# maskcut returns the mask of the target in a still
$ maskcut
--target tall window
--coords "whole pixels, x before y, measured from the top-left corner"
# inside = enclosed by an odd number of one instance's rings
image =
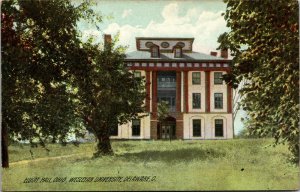
[[[223,137],[224,136],[223,133],[223,119],[215,119],[215,137]]]
[[[181,58],[182,56],[182,52],[181,48],[175,48],[175,58]]]
[[[215,109],[223,109],[223,93],[215,93],[214,96],[214,103]]]
[[[132,136],[140,136],[140,119],[135,119],[133,120],[132,121]]]
[[[199,93],[193,93],[193,95],[191,96],[193,96],[192,100],[193,104],[193,109],[200,109],[201,107],[201,94]]]
[[[155,58],[159,57],[159,47],[157,46],[152,46],[151,51],[151,57],[157,57]]]
[[[201,120],[199,119],[193,119],[193,136],[196,137],[201,137]]]
[[[199,72],[192,72],[192,84],[196,85],[197,84],[201,84],[201,73]]]
[[[141,77],[141,72],[139,71],[134,71],[134,77]]]
[[[222,76],[222,72],[214,72],[214,84],[223,84]]]

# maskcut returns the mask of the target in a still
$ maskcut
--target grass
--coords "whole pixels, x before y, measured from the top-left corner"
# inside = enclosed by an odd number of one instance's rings
[[[28,191],[41,190],[71,190],[75,191],[94,190],[188,190],[292,190],[299,189],[298,181],[299,167],[288,162],[289,153],[286,146],[281,145],[273,148],[271,139],[234,139],[236,140],[176,141],[117,141],[111,142],[116,155],[94,159],[91,158],[94,151],[94,144],[90,143],[82,144],[78,147],[71,145],[64,147],[53,144],[48,146],[51,151],[47,153],[43,148],[32,148],[34,158],[50,157],[46,160],[23,162],[32,158],[28,146],[10,146],[10,161],[15,163],[8,169],[3,169],[3,190],[24,190]],[[58,183],[22,183],[26,177],[47,177],[51,178],[58,177],[67,177],[67,181],[72,177],[118,177],[134,176],[148,176],[155,177],[154,181],[146,182],[82,182],[72,183],[68,182]],[[52,157],[74,154],[73,156],[57,158]]]

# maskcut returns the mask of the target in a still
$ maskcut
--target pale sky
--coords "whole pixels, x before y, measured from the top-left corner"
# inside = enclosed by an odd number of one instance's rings
[[[124,46],[128,46],[127,52],[135,51],[136,49],[135,37],[191,37],[195,38],[193,46],[193,51],[210,54],[210,51],[215,51],[218,46],[217,40],[219,35],[229,30],[224,19],[221,15],[221,13],[225,12],[226,6],[222,0],[179,0],[175,1],[163,0],[149,0],[145,1],[137,0],[117,0],[113,1],[109,0],[99,0],[93,8],[97,13],[106,16],[102,22],[98,24],[99,29],[94,25],[84,22],[80,22],[78,26],[83,35],[83,39],[87,39],[89,36],[93,36],[96,41],[103,42],[103,34],[110,34],[115,35],[120,32],[119,43]],[[235,122],[235,133],[242,129],[242,124],[240,121],[240,117],[238,117]]]
[[[194,37],[195,39],[193,47],[194,50],[205,53],[210,53],[210,51],[214,51],[218,45],[217,43],[217,39],[220,34],[228,30],[226,27],[226,23],[221,14],[225,10],[226,6],[221,0],[194,0],[182,1],[155,0],[145,1],[133,0],[113,1],[104,0],[100,1],[97,1],[97,6],[93,7],[95,11],[104,15],[113,17],[110,19],[105,18],[103,22],[98,25],[100,30],[91,24],[84,23],[80,23],[79,28],[83,33],[83,38],[85,39],[90,35],[102,41],[102,35],[106,33],[114,35],[120,32],[120,44],[124,45],[128,45],[128,52],[136,50],[135,43],[135,37]]]

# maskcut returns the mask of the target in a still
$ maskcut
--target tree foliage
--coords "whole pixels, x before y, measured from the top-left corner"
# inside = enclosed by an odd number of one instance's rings
[[[157,107],[158,109],[158,119],[161,123],[162,122],[171,114],[169,114],[170,108],[169,104],[165,101],[160,101],[162,102],[159,102]]]
[[[80,121],[79,117],[76,113],[75,93],[71,88],[71,74],[80,69],[83,65],[78,64],[77,61],[83,61],[79,52],[82,52],[81,43],[76,27],[77,23],[81,18],[93,21],[99,19],[88,7],[90,3],[84,2],[76,6],[69,1],[61,0],[49,0],[45,1],[41,0],[10,0],[2,2],[1,16],[2,74],[2,140],[7,141],[8,135],[11,139],[26,140],[32,142],[37,141],[44,146],[45,141],[49,139],[53,141],[59,140],[64,144],[69,133],[72,132],[80,133],[79,126],[71,126]],[[3,150],[8,147],[2,147]]]
[[[282,143],[287,143],[296,161],[299,155],[299,48],[299,37],[298,2],[295,0],[280,0],[248,1],[224,0],[227,5],[226,11],[224,17],[231,32],[222,34],[219,38],[220,48],[230,48],[233,57],[231,73],[224,79],[235,87],[243,81],[244,85],[239,92],[242,98],[240,104],[243,109],[247,111],[249,121],[247,127],[251,133],[263,136],[271,134],[275,139],[275,144]]]
[[[85,67],[79,74],[75,74],[78,90],[78,95],[80,103],[79,113],[85,121],[86,125],[94,134],[98,140],[97,151],[94,155],[96,156],[112,154],[113,152],[111,147],[109,138],[111,130],[121,124],[127,123],[130,120],[142,117],[144,112],[145,86],[144,79],[141,77],[135,77],[133,73],[129,71],[127,66],[123,63],[125,56],[123,47],[115,47],[114,42],[106,42],[104,47],[98,44],[92,44],[89,42],[84,45],[84,49],[89,59]]]
[[[103,47],[90,41],[83,43],[80,38],[80,34],[77,30],[77,22],[81,19],[86,19],[94,24],[101,21],[101,16],[97,15],[90,7],[89,1],[73,4],[69,1],[63,0],[11,0],[3,2],[1,18],[2,24],[1,28],[2,34],[2,83],[3,87],[2,100],[2,107],[3,113],[2,117],[3,137],[2,157],[6,157],[3,161],[8,162],[7,149],[7,138],[30,141],[33,145],[36,140],[45,147],[45,142],[50,140],[54,142],[59,141],[65,145],[69,133],[80,134],[84,126],[95,134],[98,139],[98,150],[95,156],[112,153],[109,139],[111,128],[129,121],[134,118],[141,117],[144,110],[143,105],[145,97],[143,78],[136,78],[126,67],[123,61],[125,56],[123,47],[114,47],[114,42],[108,43]]]

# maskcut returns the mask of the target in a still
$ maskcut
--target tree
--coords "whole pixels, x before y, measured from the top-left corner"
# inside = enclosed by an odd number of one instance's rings
[[[159,102],[157,107],[158,109],[158,119],[161,124],[169,115],[169,112],[170,108],[168,103],[166,101],[163,101]]]
[[[92,10],[88,9],[89,3],[84,2],[75,7],[70,1],[60,0],[50,0],[46,1],[38,0],[9,0],[2,2],[1,24],[2,66],[2,167],[8,167],[8,139],[28,140],[33,144],[37,141],[45,147],[45,141],[50,139],[55,142],[57,139],[64,144],[70,132],[78,132],[77,126],[71,126],[80,120],[76,112],[75,92],[71,88],[72,79],[70,74],[79,69],[82,65],[75,63],[78,61],[87,61],[79,54],[82,52],[81,43],[76,27],[76,23],[80,18],[93,20],[90,18],[101,19],[94,15]]]
[[[145,94],[145,86],[144,79],[140,77],[135,77],[133,73],[129,71],[123,61],[125,56],[123,47],[115,47],[115,42],[108,41],[103,48],[98,44],[93,44],[90,42],[84,43],[84,50],[90,60],[86,63],[86,67],[77,74],[75,76],[78,88],[78,96],[81,108],[78,108],[78,112],[85,121],[86,125],[94,134],[97,139],[97,150],[93,157],[98,157],[104,155],[111,155],[113,152],[110,142],[110,131],[118,125],[126,123],[131,120],[142,117],[145,110],[144,106]]]
[[[275,140],[275,144],[282,143],[288,143],[290,151],[292,152],[294,160],[298,161],[299,153],[299,46],[299,39],[298,2],[295,0],[279,0],[275,2],[271,0],[259,1],[246,1],[224,0],[227,5],[226,11],[224,17],[231,32],[222,34],[219,38],[220,45],[219,49],[230,48],[233,57],[231,73],[223,78],[229,83],[236,87],[241,81],[245,81],[243,86],[240,90],[241,98],[240,106],[247,112],[249,120],[247,124],[250,133],[262,136],[271,135]]]

